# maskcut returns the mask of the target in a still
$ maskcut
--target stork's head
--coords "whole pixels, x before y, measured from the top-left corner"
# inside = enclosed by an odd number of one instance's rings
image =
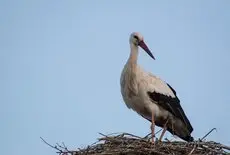
[[[155,61],[155,58],[151,52],[146,44],[145,44],[143,36],[139,33],[137,32],[133,32],[130,36],[130,41],[129,39],[130,43],[131,44],[132,44],[136,46],[139,46],[148,53],[148,55],[154,59]]]

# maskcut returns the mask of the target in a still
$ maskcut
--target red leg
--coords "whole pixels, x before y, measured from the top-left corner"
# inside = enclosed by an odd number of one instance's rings
[[[163,137],[163,136],[165,133],[167,128],[165,127],[164,127],[159,139],[159,141],[161,141]]]
[[[152,143],[154,143],[155,133],[155,120],[153,112],[152,115],[152,122],[151,126],[152,136]]]
[[[163,130],[160,136],[159,141],[161,141],[167,129],[167,125],[168,119],[164,125]]]

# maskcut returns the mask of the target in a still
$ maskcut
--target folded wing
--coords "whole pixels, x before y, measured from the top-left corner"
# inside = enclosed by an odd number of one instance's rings
[[[191,125],[180,104],[180,101],[176,94],[176,91],[167,83],[158,78],[154,77],[156,79],[152,79],[153,84],[151,85],[150,90],[147,91],[148,94],[151,99],[152,100],[156,102],[159,106],[173,114],[176,118],[178,118],[185,124],[187,128],[190,133],[194,130],[193,129]]]

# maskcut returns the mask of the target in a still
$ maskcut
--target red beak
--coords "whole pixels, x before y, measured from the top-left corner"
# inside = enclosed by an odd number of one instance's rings
[[[155,60],[155,58],[147,46],[144,42],[145,41],[140,41],[138,45],[144,50],[147,52],[145,53],[149,53],[147,54]]]

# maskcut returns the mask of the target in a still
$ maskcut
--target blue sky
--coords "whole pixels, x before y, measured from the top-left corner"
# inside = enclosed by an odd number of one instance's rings
[[[172,1],[168,0],[162,1],[99,1],[79,0],[61,1],[53,0],[47,1],[43,0],[35,1],[23,0],[19,1],[13,0],[0,0],[0,64],[1,73],[0,88],[1,94],[0,98],[1,108],[0,118],[1,126],[1,139],[0,144],[2,154],[32,154],[36,155],[45,154],[55,154],[54,150],[45,145],[39,138],[41,136],[51,143],[64,142],[71,148],[83,147],[96,141],[100,132],[107,134],[114,132],[129,132],[143,137],[150,132],[150,123],[132,111],[126,108],[121,96],[119,83],[121,71],[129,55],[129,36],[132,31],[142,32],[146,42],[156,58],[155,62],[145,53],[141,51],[139,57],[139,64],[149,71],[171,84],[176,91],[183,107],[194,128],[193,136],[197,139],[206,134],[211,128],[216,127],[217,131],[208,136],[208,140],[213,140],[230,146],[230,125],[229,121],[230,115],[229,111],[230,107],[230,74],[229,70],[230,66],[230,1],[226,0],[218,1],[214,0]],[[168,132],[167,138],[172,138]]]

